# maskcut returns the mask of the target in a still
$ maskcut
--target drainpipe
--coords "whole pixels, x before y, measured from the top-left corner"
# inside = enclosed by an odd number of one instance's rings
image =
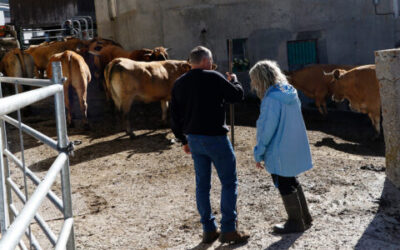
[[[108,0],[108,7],[109,13],[109,17],[111,21],[114,21],[117,15],[117,13],[116,0]]]

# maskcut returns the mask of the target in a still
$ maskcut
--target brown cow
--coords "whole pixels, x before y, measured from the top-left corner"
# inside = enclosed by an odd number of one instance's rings
[[[367,114],[372,122],[378,136],[380,133],[380,108],[381,106],[379,88],[379,83],[376,76],[375,65],[364,65],[348,70],[336,69],[330,73],[324,73],[327,75],[334,76],[331,83],[333,92],[332,99],[339,103],[345,99],[347,99],[350,103],[350,108],[355,111]]]
[[[50,59],[48,64],[47,69],[48,78],[51,78],[52,74],[51,62],[57,61],[61,61],[63,75],[67,77],[67,79],[64,83],[64,94],[65,104],[67,111],[67,119],[68,125],[72,126],[71,107],[69,101],[69,95],[68,90],[70,85],[74,88],[77,94],[79,101],[82,117],[83,122],[85,129],[89,128],[87,117],[87,86],[91,79],[90,71],[82,56],[81,56],[75,52],[66,50],[67,51],[53,55]]]
[[[322,64],[315,64],[296,71],[291,72],[288,74],[290,83],[297,89],[303,92],[306,96],[315,100],[315,103],[318,109],[321,114],[327,114],[326,98],[331,96],[331,91],[329,88],[330,77],[324,75],[323,72],[329,72],[335,69],[350,69],[355,66],[340,65]]]
[[[171,60],[150,62],[139,62],[123,58],[117,58],[106,66],[105,73],[106,86],[117,109],[121,111],[122,117],[122,122],[126,124],[126,132],[132,137],[134,136],[129,119],[129,114],[133,101],[138,100],[146,103],[158,101],[161,101],[162,115],[162,120],[166,121],[167,103],[171,97],[171,91],[174,83],[177,78],[191,69],[190,64],[186,61]]]
[[[44,72],[47,66],[50,59],[54,54],[63,52],[69,50],[75,51],[82,47],[87,46],[87,42],[81,40],[77,38],[72,38],[65,41],[60,41],[52,42],[48,44],[41,46],[30,47],[24,51],[32,56],[35,63],[36,69],[35,75],[39,78],[44,78]]]

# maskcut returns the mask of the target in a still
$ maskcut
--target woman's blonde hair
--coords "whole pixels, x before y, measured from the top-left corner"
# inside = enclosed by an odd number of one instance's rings
[[[266,91],[269,87],[277,83],[287,83],[287,79],[285,75],[281,71],[278,65],[275,61],[268,60],[264,60],[258,62],[251,68],[249,72],[251,80],[251,88],[256,91],[257,96],[261,99],[263,98]]]

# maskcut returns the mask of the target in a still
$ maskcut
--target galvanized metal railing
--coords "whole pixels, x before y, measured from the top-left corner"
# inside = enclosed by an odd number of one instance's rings
[[[34,219],[55,249],[75,250],[72,206],[71,189],[70,185],[69,154],[72,150],[72,144],[68,141],[66,124],[63,89],[63,80],[60,62],[53,62],[53,78],[49,80],[4,77],[0,77],[0,97],[2,97],[1,83],[10,83],[16,85],[16,91],[18,91],[17,85],[39,86],[41,88],[7,97],[0,98],[0,220],[1,229],[0,250],[14,249],[18,246],[22,249],[27,249],[26,245],[23,240],[24,233],[29,241],[29,249],[42,249],[37,239],[30,228],[31,221]],[[57,134],[57,141],[37,131],[21,122],[20,109],[51,96],[55,97],[55,107]],[[22,132],[34,137],[58,152],[58,156],[42,181],[30,170],[25,165],[23,141]],[[58,237],[54,234],[50,227],[37,211],[46,196],[64,216],[64,222]],[[18,128],[21,147],[21,160],[8,149],[6,127],[6,123]],[[9,161],[13,162],[24,173],[24,193],[20,190],[18,186],[12,179],[10,174]],[[62,200],[50,190],[59,172],[61,172],[61,178]],[[14,193],[25,206],[19,212],[13,201]],[[28,198],[28,179],[37,186],[32,195]],[[6,114],[17,111],[18,121],[12,118]]]

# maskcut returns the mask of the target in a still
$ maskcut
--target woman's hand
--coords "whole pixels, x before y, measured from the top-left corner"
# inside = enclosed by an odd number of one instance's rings
[[[261,163],[262,162],[258,162],[257,161],[256,166],[258,169],[263,169],[264,168]]]
[[[182,146],[183,150],[186,154],[191,154],[190,147],[189,149],[189,144],[186,144]]]

